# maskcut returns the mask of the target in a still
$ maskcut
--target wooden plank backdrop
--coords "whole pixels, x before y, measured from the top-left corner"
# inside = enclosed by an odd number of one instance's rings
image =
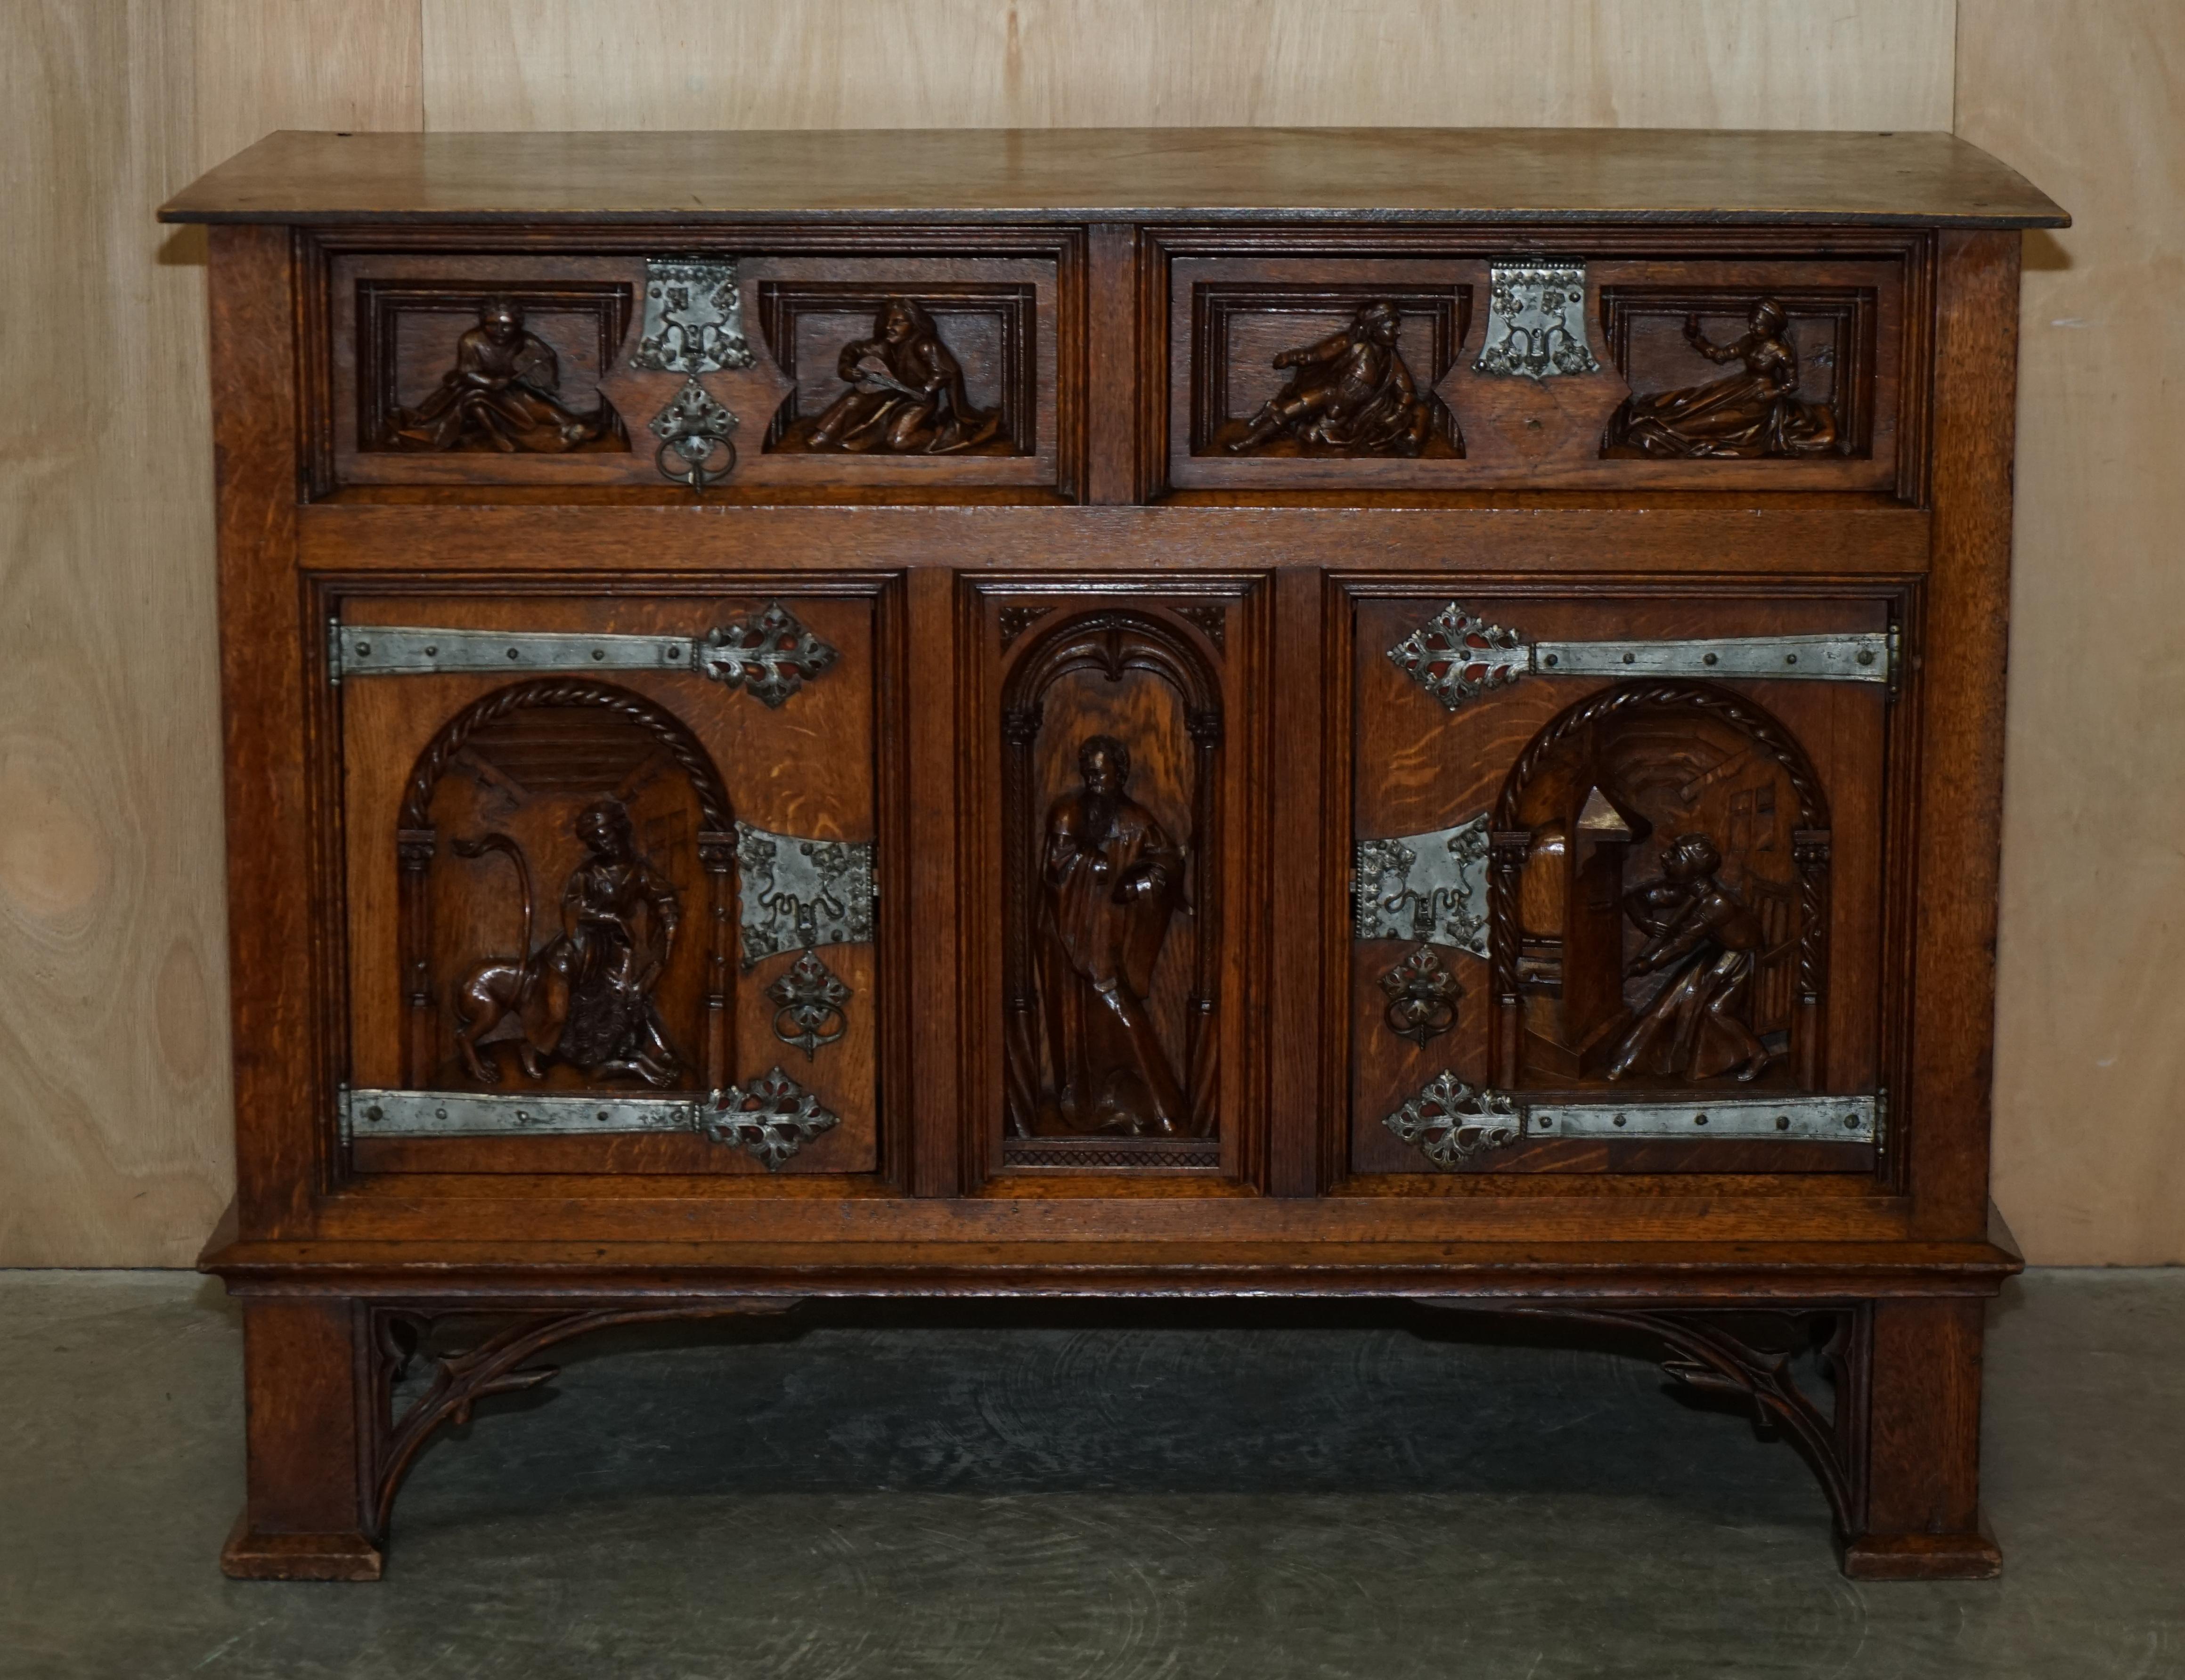
[[[196,173],[276,127],[470,129],[1263,124],[1442,124],[1949,129],[1998,152],[2079,215],[2077,228],[2029,244],[1997,1192],[2037,1261],[2185,1261],[2185,1174],[2170,1142],[2169,1091],[2185,1040],[2179,815],[2182,661],[2165,650],[2185,594],[2161,538],[2185,527],[2185,478],[2165,460],[2178,441],[2181,113],[2171,92],[2185,64],[2185,7],[2145,0],[717,0],[682,7],[602,0],[0,0],[0,181],[6,182],[0,430],[0,1264],[186,1264],[227,1196],[230,1124],[201,237],[156,226],[153,208]]]

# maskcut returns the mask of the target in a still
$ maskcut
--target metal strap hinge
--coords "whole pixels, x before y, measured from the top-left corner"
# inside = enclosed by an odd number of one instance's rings
[[[349,678],[468,673],[527,674],[624,670],[689,671],[747,692],[769,707],[776,707],[836,662],[838,650],[809,630],[778,601],[694,637],[520,631],[458,628],[329,623],[329,680],[337,684]]]
[[[1487,622],[1453,600],[1431,619],[1387,650],[1389,661],[1451,712],[1493,689],[1506,686],[1526,676],[1731,678],[1850,682],[1894,685],[1897,632],[1855,632],[1740,638],[1639,640],[1526,640],[1518,630]]]

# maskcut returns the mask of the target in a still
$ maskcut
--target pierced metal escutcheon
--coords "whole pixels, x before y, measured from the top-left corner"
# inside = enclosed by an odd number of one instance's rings
[[[1489,321],[1474,371],[1486,375],[1534,378],[1598,372],[1601,367],[1589,345],[1585,321],[1586,274],[1583,266],[1546,267],[1490,262]]]
[[[743,617],[710,630],[697,650],[700,665],[707,674],[730,687],[742,687],[769,707],[779,707],[808,680],[816,678],[836,661],[837,650],[807,628],[778,601],[769,602],[756,617]]]
[[[662,440],[656,452],[656,464],[663,477],[699,491],[726,477],[737,464],[737,453],[729,436],[740,424],[738,416],[707,393],[695,377],[688,378],[676,397],[651,420],[649,429]],[[717,453],[725,453],[725,463],[716,469],[707,465]],[[682,465],[679,467],[669,463],[671,453]]]
[[[747,969],[768,956],[822,945],[870,943],[874,938],[875,888],[872,844],[824,840],[770,833],[739,822],[737,851],[743,968]]]
[[[1452,972],[1445,966],[1431,946],[1422,944],[1412,950],[1400,963],[1380,977],[1379,985],[1389,1001],[1384,1012],[1385,1023],[1395,1035],[1422,1047],[1454,1027],[1463,990]]]
[[[772,1024],[774,1034],[782,1042],[803,1049],[809,1061],[816,1057],[816,1049],[838,1041],[847,1031],[847,1006],[852,995],[851,988],[830,970],[813,951],[802,951],[794,965],[764,989],[766,996],[779,1006]]]
[[[640,339],[630,365],[634,371],[699,374],[750,367],[756,359],[742,331],[737,268],[734,260],[648,259]]]
[[[1485,959],[1488,953],[1484,879],[1489,851],[1489,815],[1484,812],[1451,828],[1418,834],[1367,839],[1356,843],[1354,858],[1354,934],[1359,940],[1402,939],[1452,946]]]
[[[1491,1091],[1477,1091],[1445,1070],[1399,1109],[1385,1117],[1383,1125],[1401,1141],[1415,1147],[1437,1166],[1451,1169],[1461,1162],[1518,1141],[1524,1123],[1511,1097]]]
[[[815,1094],[796,1083],[778,1065],[746,1088],[738,1085],[712,1093],[709,1108],[703,1114],[703,1130],[716,1142],[742,1147],[773,1173],[819,1135],[840,1125],[840,1116],[825,1108]]]

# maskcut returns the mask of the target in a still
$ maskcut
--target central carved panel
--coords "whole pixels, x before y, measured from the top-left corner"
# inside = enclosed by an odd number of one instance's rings
[[[1217,1165],[1220,798],[1222,716],[1220,684],[1200,643],[1181,626],[1146,612],[1105,610],[1048,622],[1011,670],[1003,696],[1006,1118],[1012,1164]],[[1100,1139],[1098,1163],[1065,1141]]]

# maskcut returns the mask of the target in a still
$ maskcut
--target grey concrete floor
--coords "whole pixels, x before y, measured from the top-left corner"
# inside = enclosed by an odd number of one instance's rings
[[[2037,1272],[2010,1288],[1992,1315],[1987,1410],[1987,1507],[2009,1561],[1996,1583],[1854,1586],[1835,1571],[1822,1496],[1789,1447],[1760,1442],[1740,1418],[1678,1404],[1649,1363],[1615,1353],[1416,1334],[1389,1317],[1223,1326],[1208,1321],[825,1325],[771,1340],[685,1334],[570,1352],[552,1389],[494,1404],[426,1454],[400,1502],[388,1578],[373,1587],[228,1582],[215,1558],[240,1500],[239,1329],[217,1286],[179,1274],[0,1272],[0,1677],[249,1677],[251,1680],[1472,1680],[1472,1677],[2185,1677],[2185,1272]]]

